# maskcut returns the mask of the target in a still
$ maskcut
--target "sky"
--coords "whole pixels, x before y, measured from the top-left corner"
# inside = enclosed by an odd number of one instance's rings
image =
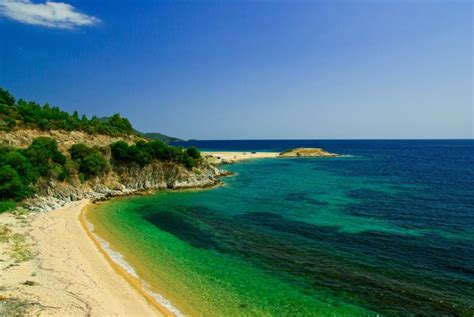
[[[136,128],[145,132],[159,132],[186,139],[341,139],[472,138],[474,134],[473,93],[473,4],[469,1],[270,1],[172,1],[118,0],[49,2],[26,0],[0,0],[0,85],[18,97],[58,106],[67,111],[78,110],[80,114],[104,116],[117,113],[129,118]]]

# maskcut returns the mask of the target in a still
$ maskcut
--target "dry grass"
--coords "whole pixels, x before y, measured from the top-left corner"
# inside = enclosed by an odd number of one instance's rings
[[[7,224],[0,224],[0,242],[9,244],[6,249],[8,249],[7,253],[9,257],[17,263],[27,261],[31,259],[35,256],[35,252],[31,248],[31,246],[27,243],[26,238],[24,235],[17,233],[13,233],[9,225]]]

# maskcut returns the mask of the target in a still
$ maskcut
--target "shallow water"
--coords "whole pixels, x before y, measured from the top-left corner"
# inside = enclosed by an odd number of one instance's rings
[[[197,142],[200,148],[222,150],[261,150],[276,151],[299,146],[318,146],[334,152],[352,155],[352,157],[320,159],[266,159],[249,161],[226,167],[237,175],[225,179],[225,187],[199,192],[163,192],[152,196],[121,199],[97,206],[88,216],[100,236],[108,241],[113,249],[122,253],[125,259],[155,292],[162,294],[185,314],[208,316],[277,316],[434,315],[455,315],[472,316],[474,312],[474,141],[302,141],[227,141]]]

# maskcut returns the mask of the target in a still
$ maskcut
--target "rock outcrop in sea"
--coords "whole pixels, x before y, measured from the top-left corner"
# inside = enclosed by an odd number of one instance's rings
[[[294,148],[296,149],[291,149],[280,153],[278,157],[337,157],[341,155],[334,153],[332,153],[328,152],[323,149],[319,148]]]

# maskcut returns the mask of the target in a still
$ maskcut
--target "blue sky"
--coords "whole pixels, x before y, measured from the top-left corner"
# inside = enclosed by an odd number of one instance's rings
[[[22,0],[0,0],[0,84],[19,97],[57,105],[66,110],[102,116],[117,112],[127,117],[141,131],[156,131],[183,138],[213,139],[298,138],[473,138],[473,62],[472,5],[470,1],[212,1],[69,1],[62,3]]]

